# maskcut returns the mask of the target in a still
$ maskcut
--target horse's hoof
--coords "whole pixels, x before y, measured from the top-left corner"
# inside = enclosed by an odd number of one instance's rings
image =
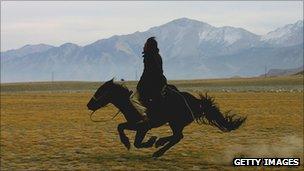
[[[122,139],[121,140],[121,141],[127,149],[128,150],[129,150],[131,146],[128,138],[127,137]]]
[[[124,144],[128,151],[129,149],[130,151],[131,144],[130,146],[130,142],[129,144]]]
[[[160,151],[157,151],[151,156],[155,159],[163,155],[164,153]]]
[[[129,144],[131,143],[123,143],[123,145],[128,149],[126,150],[130,150],[131,145]]]

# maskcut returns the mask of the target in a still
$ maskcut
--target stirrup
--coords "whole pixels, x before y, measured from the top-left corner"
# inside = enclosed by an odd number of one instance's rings
[[[165,85],[162,87],[161,94],[164,98],[167,93],[166,91],[167,85]]]

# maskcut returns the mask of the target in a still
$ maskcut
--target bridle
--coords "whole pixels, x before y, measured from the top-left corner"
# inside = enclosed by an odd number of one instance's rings
[[[92,117],[95,112],[95,111],[99,110],[98,109],[94,111],[93,111],[89,114],[90,118],[91,121],[94,122],[104,122],[101,120],[93,120]],[[98,102],[101,98],[107,94],[108,94],[108,91],[106,91],[103,96],[101,96],[97,98],[96,98],[94,94],[92,97],[92,99],[96,102]],[[118,111],[116,113],[112,118],[112,120],[120,113],[122,112],[118,109]],[[135,93],[131,93],[133,94],[129,97],[132,101],[134,100],[132,100],[133,96],[137,93],[137,90]],[[136,101],[134,101],[136,103],[140,105],[142,105]],[[126,87],[123,85],[122,85],[122,86]]]
[[[95,112],[95,111],[99,110],[98,109],[94,111],[93,111],[89,114],[90,118],[91,121],[94,122],[104,122],[101,120],[93,120],[92,117]],[[95,95],[93,95],[92,98],[95,102],[97,102],[104,96],[101,96],[98,98],[95,97]],[[118,110],[114,116],[113,115],[112,120],[121,112],[118,108]],[[105,93],[103,94],[105,94],[109,93],[107,92]]]
[[[95,97],[95,95],[94,96],[93,94],[92,99],[96,102],[100,101],[98,100],[101,99],[102,96],[98,98]]]
[[[96,96],[95,98],[95,93],[92,97],[92,99],[96,102],[97,102],[104,96],[108,94],[108,91],[105,91],[104,95],[101,95],[101,96],[97,98]]]

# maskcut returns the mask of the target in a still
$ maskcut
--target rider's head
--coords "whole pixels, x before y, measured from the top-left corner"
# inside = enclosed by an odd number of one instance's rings
[[[151,37],[149,38],[148,38],[144,46],[143,53],[158,53],[159,51],[159,50],[157,46],[157,40],[156,42],[155,37]]]

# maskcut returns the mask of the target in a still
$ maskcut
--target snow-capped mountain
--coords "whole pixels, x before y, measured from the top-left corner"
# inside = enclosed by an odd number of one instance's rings
[[[270,32],[264,36],[261,37],[261,41],[262,41],[271,45],[276,46],[291,46],[303,43],[303,22],[304,21],[300,20],[293,24],[289,24],[283,27],[282,27]]]
[[[163,58],[164,68],[165,75],[170,79],[185,79],[219,77],[228,77],[236,75],[245,76],[249,76],[258,75],[264,72],[265,64],[270,68],[295,68],[300,66],[303,62],[303,36],[300,32],[303,27],[303,21],[299,21],[294,24],[290,24],[278,29],[263,36],[257,35],[242,28],[228,27],[215,27],[206,23],[185,18],[174,20],[163,25],[151,28],[143,32],[137,32],[127,35],[113,36],[107,39],[102,39],[85,46],[80,46],[70,43],[66,43],[58,47],[46,45],[28,45],[20,49],[5,52],[1,52],[1,82],[29,81],[45,81],[50,80],[52,73],[55,75],[55,80],[105,80],[114,76],[128,80],[133,79],[138,79],[142,71],[142,48],[147,38],[155,36],[159,44],[160,52]]]

